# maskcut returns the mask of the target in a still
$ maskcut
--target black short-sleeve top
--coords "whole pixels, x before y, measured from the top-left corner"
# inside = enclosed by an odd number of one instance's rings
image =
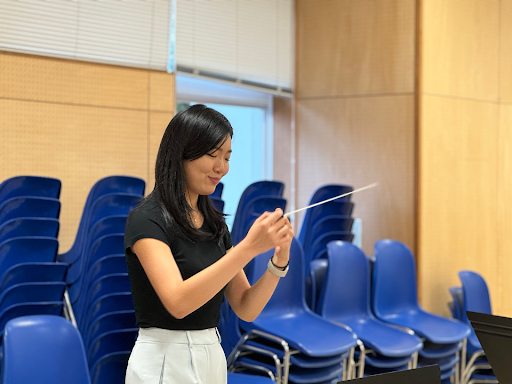
[[[141,239],[150,238],[161,241],[168,245],[184,280],[189,278],[219,260],[232,246],[231,238],[227,229],[225,234],[219,241],[212,241],[191,242],[174,235],[166,223],[162,210],[157,200],[157,196],[154,192],[140,205],[129,214],[125,232],[125,252],[133,297],[137,326],[141,328],[155,327],[172,330],[196,330],[212,328],[218,325],[220,314],[220,306],[224,295],[225,287],[220,291],[209,301],[192,313],[182,319],[176,319],[165,308],[152,286],[136,254],[131,250],[131,246]],[[206,231],[210,230],[208,224],[204,223],[202,229]]]

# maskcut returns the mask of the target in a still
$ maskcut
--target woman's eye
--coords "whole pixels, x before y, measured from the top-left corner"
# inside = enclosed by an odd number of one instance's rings
[[[224,159],[228,162],[231,160],[228,158]]]
[[[207,153],[208,156],[213,158],[217,157],[215,155]]]

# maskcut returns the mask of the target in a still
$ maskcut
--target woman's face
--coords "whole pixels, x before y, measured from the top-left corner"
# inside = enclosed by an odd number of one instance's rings
[[[185,160],[184,165],[186,179],[187,195],[191,198],[195,198],[199,195],[208,195],[214,192],[217,185],[223,176],[227,174],[229,170],[229,159],[231,155],[231,137],[228,136],[226,140],[222,146],[210,152],[195,160]]]

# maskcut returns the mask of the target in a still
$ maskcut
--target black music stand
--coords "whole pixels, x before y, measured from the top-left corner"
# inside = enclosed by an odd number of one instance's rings
[[[441,372],[438,365],[433,365],[425,367],[409,370],[387,373],[374,375],[359,379],[349,380],[351,382],[356,382],[363,384],[441,384],[440,376]],[[342,384],[346,382],[340,382],[337,384]]]
[[[472,325],[485,353],[486,357],[492,368],[492,370],[498,381],[503,384],[512,383],[512,371],[511,367],[512,359],[512,319],[508,318],[468,311],[466,313]]]

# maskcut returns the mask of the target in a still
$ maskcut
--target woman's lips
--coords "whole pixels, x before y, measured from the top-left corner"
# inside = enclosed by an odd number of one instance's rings
[[[218,184],[219,183],[221,179],[220,178],[216,178],[208,177],[214,184]]]

